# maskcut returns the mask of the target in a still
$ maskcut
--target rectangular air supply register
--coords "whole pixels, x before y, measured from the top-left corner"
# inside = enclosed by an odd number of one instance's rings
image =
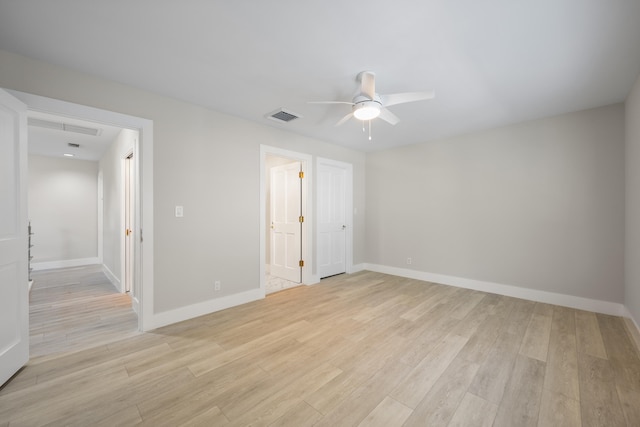
[[[293,120],[297,119],[301,116],[286,110],[281,109],[268,114],[267,118],[283,123],[287,123]]]

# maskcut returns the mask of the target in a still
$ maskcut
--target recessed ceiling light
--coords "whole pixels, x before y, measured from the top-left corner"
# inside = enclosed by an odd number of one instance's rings
[[[66,157],[73,157],[76,155],[68,153],[67,153],[62,154]]]

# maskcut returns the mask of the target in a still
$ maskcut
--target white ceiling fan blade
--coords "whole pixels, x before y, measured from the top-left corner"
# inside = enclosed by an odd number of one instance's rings
[[[353,117],[353,113],[350,113],[345,116],[339,121],[337,122],[335,126],[339,126],[343,124],[347,121],[352,117]]]
[[[375,99],[375,74],[369,71],[365,71],[360,74],[361,86],[361,92],[367,96],[371,100]]]
[[[341,101],[308,101],[309,104],[341,104],[354,105],[353,102]]]
[[[400,93],[385,95],[381,96],[384,106],[386,107],[399,104],[412,102],[431,99],[435,97],[435,93],[432,91],[426,91],[424,92],[414,92]]]
[[[382,108],[380,111],[380,115],[378,117],[383,120],[393,125],[397,124],[399,122],[399,118],[394,114],[386,108]]]

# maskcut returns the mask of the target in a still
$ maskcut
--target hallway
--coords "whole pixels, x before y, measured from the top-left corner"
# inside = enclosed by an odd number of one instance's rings
[[[64,352],[71,352],[89,348],[124,338],[137,333],[137,316],[132,310],[129,296],[118,292],[102,271],[101,265],[88,266],[32,272],[34,284],[30,294],[30,358]]]

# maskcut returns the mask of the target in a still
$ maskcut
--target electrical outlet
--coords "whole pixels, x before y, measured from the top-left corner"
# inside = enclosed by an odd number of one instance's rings
[[[407,258],[406,264],[409,265],[413,264],[412,263],[412,258],[408,257],[410,258]]]
[[[214,290],[216,291],[220,291],[221,289],[221,282],[218,280],[214,282]]]

